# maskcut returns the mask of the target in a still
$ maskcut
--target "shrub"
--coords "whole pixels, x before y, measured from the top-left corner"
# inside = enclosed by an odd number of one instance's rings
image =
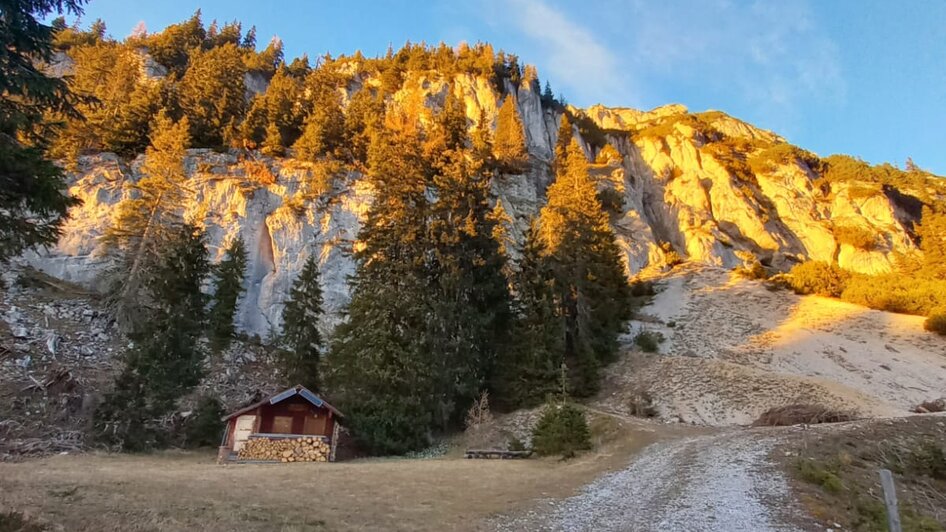
[[[946,480],[946,452],[945,454],[943,448],[937,441],[927,440],[911,451],[908,461],[908,465],[911,470],[920,475],[929,477],[940,480]]]
[[[635,281],[631,283],[630,289],[632,297],[641,297],[654,296],[656,293],[652,281]]]
[[[507,450],[512,451],[526,451],[527,449],[524,443],[517,437],[513,435],[508,439],[507,444]]]
[[[41,532],[48,529],[45,526],[32,522],[20,513],[16,512],[0,512],[0,532]]]
[[[606,144],[599,152],[596,157],[595,162],[597,164],[607,164],[613,161],[617,162],[621,162],[623,159],[619,152],[610,144]]]
[[[682,257],[679,253],[674,250],[665,253],[665,263],[668,267],[672,267],[683,263],[684,261]]]
[[[736,274],[747,279],[756,280],[764,280],[768,279],[768,273],[764,266],[758,261],[754,261],[746,266],[740,267],[735,270]]]
[[[867,228],[854,226],[835,226],[833,232],[838,242],[842,244],[848,244],[858,249],[867,250],[871,250],[876,248],[878,244],[878,235],[874,232]]]
[[[806,482],[820,486],[826,491],[830,493],[838,493],[842,491],[844,487],[840,479],[830,466],[810,459],[801,459],[796,464],[796,468],[799,478]]]
[[[819,261],[810,261],[794,266],[789,273],[789,284],[794,291],[799,294],[814,294],[839,298],[844,291],[851,277],[850,273],[835,265]]]
[[[654,353],[658,351],[659,346],[665,339],[662,333],[655,331],[643,331],[643,330],[634,337],[634,343],[643,351],[649,353]]]
[[[590,431],[584,413],[576,405],[569,403],[557,403],[548,405],[533,431],[532,443],[534,452],[541,456],[558,455],[565,457],[572,457],[577,451],[591,449]]]
[[[769,409],[765,412],[754,422],[752,426],[788,426],[800,424],[810,424],[835,423],[849,421],[856,419],[856,415],[852,412],[833,410],[822,406],[809,404],[794,404]]]
[[[629,405],[631,415],[636,417],[651,418],[656,417],[658,413],[653,403],[653,400],[649,393],[645,392],[642,392],[632,395]]]
[[[483,391],[480,395],[478,399],[474,400],[467,412],[465,423],[467,429],[474,429],[492,422],[493,418],[491,413],[487,391]]]
[[[925,321],[924,326],[926,330],[941,335],[946,336],[946,311],[941,311],[932,315]]]
[[[852,275],[840,297],[847,301],[876,309],[924,316],[933,314],[946,303],[946,281],[942,280],[919,278],[898,273],[892,273],[881,275]]]
[[[615,215],[623,213],[624,203],[624,196],[618,191],[611,188],[605,188],[597,192],[597,197],[602,207],[605,211]]]
[[[270,185],[276,183],[276,177],[265,162],[256,160],[246,159],[243,164],[245,174],[250,181],[263,185]]]
[[[187,447],[215,447],[219,444],[223,427],[221,419],[224,413],[220,403],[214,396],[204,396],[199,399],[197,406],[187,420],[184,428]]]

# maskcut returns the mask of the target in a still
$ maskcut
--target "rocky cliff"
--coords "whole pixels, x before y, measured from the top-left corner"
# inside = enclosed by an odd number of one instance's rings
[[[616,235],[626,254],[628,274],[664,264],[670,252],[689,260],[731,268],[753,258],[778,269],[804,259],[834,261],[851,270],[870,273],[890,271],[893,254],[915,249],[910,233],[915,216],[885,189],[865,187],[857,182],[826,183],[803,157],[768,156],[790,145],[776,135],[717,112],[694,114],[675,104],[647,112],[596,106],[586,110],[570,109],[580,119],[574,131],[592,163],[590,171],[615,200],[608,205]],[[284,159],[273,159],[246,152],[217,153],[207,150],[191,150],[187,159],[190,199],[183,209],[206,226],[212,255],[218,260],[230,239],[241,235],[250,251],[246,287],[237,318],[240,329],[264,337],[279,329],[281,310],[290,285],[310,253],[319,256],[331,328],[347,303],[346,277],[355,270],[350,255],[362,219],[375,193],[356,170]],[[506,84],[502,95],[487,79],[459,73],[453,81],[453,89],[465,103],[471,127],[484,115],[493,125],[503,97],[516,97],[531,157],[530,169],[521,175],[502,175],[493,182],[494,198],[507,215],[511,238],[520,241],[529,219],[543,205],[562,110],[543,107],[536,83]],[[117,203],[132,193],[129,185],[140,178],[141,157],[127,162],[109,152],[82,158],[71,180],[70,192],[84,201],[72,211],[58,246],[22,258],[40,270],[66,280],[93,286],[103,265],[99,239],[111,221]],[[388,105],[438,108],[450,86],[445,80],[411,75]],[[839,242],[838,226],[867,231],[876,238],[870,246]],[[345,97],[362,86],[379,83],[368,77],[350,85]]]

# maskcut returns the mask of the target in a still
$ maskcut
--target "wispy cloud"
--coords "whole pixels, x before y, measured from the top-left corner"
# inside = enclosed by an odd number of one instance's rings
[[[772,107],[769,112],[786,114],[804,99],[842,103],[846,96],[846,86],[841,72],[838,48],[816,21],[806,0],[783,0],[778,2],[713,0],[694,2],[653,2],[642,0],[628,0],[622,5],[627,12],[629,39],[623,42],[629,61],[628,67],[643,77],[702,85],[712,91],[730,91],[751,105]]]
[[[577,103],[588,104],[600,101],[614,105],[659,105],[682,95],[704,92],[719,95],[714,100],[736,100],[754,108],[774,126],[788,127],[803,102],[815,101],[832,104],[844,102],[847,88],[841,72],[838,48],[814,17],[808,0],[780,0],[776,2],[752,0],[586,0],[580,4],[571,2],[556,4],[554,0],[483,0],[481,14],[489,23],[515,33],[526,59],[539,65],[541,73],[550,76],[554,85]]]
[[[546,74],[562,85],[559,89],[584,100],[597,100],[622,94],[626,97],[627,89],[626,82],[622,79],[620,62],[612,49],[605,45],[600,35],[577,22],[564,11],[543,0],[513,0],[502,4],[501,9],[487,10],[493,23],[509,24],[534,44],[540,57],[527,58],[531,61],[538,61]]]

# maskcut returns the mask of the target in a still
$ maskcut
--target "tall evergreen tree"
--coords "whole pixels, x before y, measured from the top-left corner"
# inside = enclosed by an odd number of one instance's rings
[[[496,353],[506,344],[510,315],[510,298],[504,273],[505,258],[500,252],[500,244],[493,236],[497,225],[489,199],[489,180],[482,170],[481,162],[466,156],[466,117],[461,108],[447,106],[438,118],[440,141],[435,143],[448,147],[434,164],[433,188],[438,199],[431,207],[428,238],[431,251],[429,270],[432,308],[425,335],[429,351],[438,355],[434,363],[438,399],[436,417],[441,429],[445,429],[482,390],[495,364]]]
[[[224,259],[214,268],[215,278],[215,291],[208,321],[208,334],[212,351],[219,353],[226,349],[231,342],[234,332],[233,320],[237,307],[237,302],[244,289],[244,282],[247,259],[247,254],[244,242],[241,238],[237,237],[228,245]]]
[[[54,133],[42,123],[43,113],[71,114],[75,103],[63,80],[47,76],[36,67],[41,62],[51,60],[53,29],[40,21],[54,12],[81,15],[82,0],[14,0],[3,4],[0,20],[0,138],[0,264],[33,245],[54,243],[59,237],[61,225],[69,207],[79,203],[77,199],[62,193],[66,187],[61,169],[45,157],[46,138]]]
[[[281,338],[280,363],[288,385],[301,384],[313,390],[318,390],[321,384],[320,373],[320,364],[322,341],[318,326],[322,313],[322,305],[323,301],[317,257],[312,253],[307,259],[299,276],[294,282],[282,313],[283,323],[283,330]]]
[[[223,147],[228,140],[226,132],[236,126],[245,113],[246,107],[244,77],[246,72],[241,53],[235,45],[228,44],[205,51],[197,47],[191,51],[190,63],[178,86],[179,100],[182,112],[188,117],[194,144],[200,147]]]
[[[429,173],[415,128],[383,128],[373,135],[369,153],[368,180],[376,190],[384,190],[372,204],[358,237],[364,247],[356,252],[357,269],[350,282],[351,294],[347,321],[337,328],[328,359],[327,383],[350,422],[353,431],[370,451],[379,454],[401,453],[426,446],[433,417],[431,405],[440,404],[434,386],[436,380],[430,352],[426,350],[423,333],[429,313],[429,289],[425,275],[428,253],[425,241],[428,211],[427,188]]]
[[[275,122],[270,122],[266,129],[266,133],[261,150],[263,154],[274,157],[278,157],[285,154],[285,150],[283,145],[282,136],[278,127]]]
[[[266,109],[266,117],[269,123],[277,128],[279,136],[279,145],[284,148],[292,145],[301,134],[303,119],[302,109],[299,103],[303,96],[301,79],[293,75],[290,70],[285,64],[280,64],[266,89],[264,100]],[[272,135],[267,130],[267,136]]]
[[[504,353],[496,379],[498,394],[504,405],[511,408],[538,405],[560,387],[559,376],[565,353],[564,326],[556,296],[555,277],[551,261],[543,242],[537,221],[533,220],[527,233],[517,271],[513,276],[513,284],[516,295],[516,318],[512,336],[516,342]]]
[[[629,289],[619,248],[609,224],[607,212],[602,209],[594,183],[589,176],[587,160],[577,142],[573,139],[565,155],[565,161],[557,161],[557,178],[547,191],[548,201],[540,215],[541,234],[555,273],[555,286],[565,330],[565,353],[575,395],[587,395],[597,390],[598,370],[601,365],[613,361],[617,351],[617,339],[630,315]]]
[[[304,121],[303,132],[293,146],[297,158],[304,160],[314,161],[321,157],[328,155],[334,155],[341,146],[345,138],[344,123],[345,118],[341,106],[339,94],[333,90],[324,90],[317,98],[314,103],[314,107]]]
[[[523,125],[514,96],[509,94],[505,99],[499,111],[494,139],[494,151],[496,158],[506,171],[513,172],[521,171],[528,160],[525,135]]]
[[[928,206],[922,210],[922,222],[919,226],[917,232],[921,240],[920,247],[923,252],[926,263],[932,267],[937,267],[942,272],[946,272],[946,212],[936,212]],[[941,272],[940,277],[946,278]]]
[[[348,151],[348,160],[352,162],[367,163],[371,134],[382,126],[385,110],[383,95],[379,93],[375,95],[370,88],[363,88],[352,96],[345,114],[345,145]]]
[[[167,444],[167,435],[162,430],[161,419],[173,410],[177,400],[200,381],[205,354],[198,339],[204,330],[206,298],[200,288],[210,269],[203,233],[194,226],[182,223],[164,243],[157,264],[151,270],[141,289],[146,292],[148,319],[134,321],[129,336],[134,343],[123,355],[124,366],[95,416],[96,431],[101,441],[130,450],[145,450]]]
[[[183,222],[181,212],[186,192],[184,159],[189,141],[189,126],[186,117],[174,124],[162,110],[157,116],[152,126],[151,144],[146,151],[144,164],[141,169],[143,176],[138,182],[131,185],[137,194],[119,203],[111,226],[104,236],[104,241],[110,251],[117,260],[118,270],[114,280],[118,283],[119,307],[119,316],[128,319],[134,317],[129,314],[139,302],[141,279],[149,277],[148,271],[158,263],[161,252]]]
[[[567,160],[569,147],[573,141],[574,135],[572,123],[567,112],[563,112],[560,121],[560,126],[558,131],[554,154],[554,161],[558,164],[563,164]]]

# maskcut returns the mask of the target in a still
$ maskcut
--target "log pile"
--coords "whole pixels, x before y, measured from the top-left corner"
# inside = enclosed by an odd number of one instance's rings
[[[328,443],[320,438],[302,436],[297,438],[284,438],[277,439],[259,438],[250,439],[244,443],[238,454],[238,460],[250,460],[292,462],[328,462],[330,453],[330,447]]]

